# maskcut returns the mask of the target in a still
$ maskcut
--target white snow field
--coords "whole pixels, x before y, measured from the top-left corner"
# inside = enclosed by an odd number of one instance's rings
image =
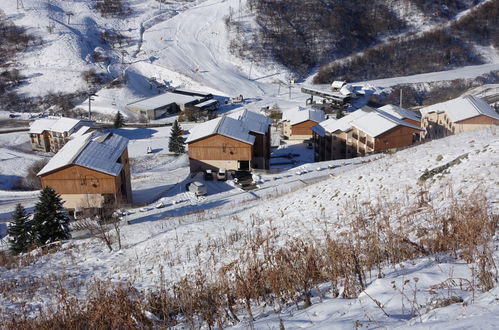
[[[209,193],[201,198],[185,191],[185,183],[191,181],[187,156],[174,157],[167,152],[170,126],[143,129],[119,129],[118,133],[130,138],[129,151],[132,167],[132,184],[135,203],[142,204],[124,217],[122,232],[123,248],[110,253],[103,243],[95,239],[81,238],[64,243],[61,251],[36,257],[32,262],[8,269],[0,267],[0,281],[6,290],[0,292],[0,313],[8,315],[24,305],[32,316],[37,310],[55,304],[55,291],[49,279],[56,278],[75,295],[83,297],[93,280],[108,280],[115,284],[129,282],[139,289],[153,290],[158,287],[162,271],[168,285],[198,270],[216,275],[219,268],[239,258],[247,249],[243,242],[229,238],[260,232],[272,232],[278,245],[297,238],[324,238],[324,230],[339,236],[349,228],[344,221],[348,204],[375,205],[383,202],[412,205],[424,190],[436,210],[446,210],[454,197],[477,193],[486,195],[490,213],[497,214],[499,202],[499,141],[497,129],[470,132],[423,144],[392,154],[382,154],[361,158],[310,164],[311,152],[302,146],[287,146],[274,153],[281,155],[298,152],[297,163],[275,166],[287,169],[277,174],[259,176],[257,190],[245,192],[231,182],[206,182]],[[276,83],[291,79],[291,74],[276,64],[253,63],[233,56],[229,50],[230,39],[223,18],[231,12],[245,6],[246,0],[169,1],[161,5],[155,0],[127,0],[133,13],[124,18],[104,18],[94,12],[92,1],[40,0],[22,0],[24,8],[17,9],[17,1],[1,1],[0,7],[14,22],[43,39],[43,44],[22,55],[15,64],[28,79],[19,91],[33,97],[51,92],[71,92],[89,89],[81,77],[82,71],[94,68],[113,76],[125,73],[128,80],[124,88],[99,90],[91,110],[109,114],[119,111],[134,116],[124,108],[127,103],[158,93],[148,82],[149,78],[183,87],[231,97],[242,94],[247,101],[243,106],[254,111],[276,104],[284,111],[304,105],[307,95],[300,93],[301,83],[289,89]],[[428,328],[451,329],[466,328],[495,329],[499,323],[499,287],[485,293],[449,288],[465,302],[427,311],[431,287],[451,277],[472,280],[472,265],[441,255],[409,261],[383,269],[384,278],[370,278],[365,291],[356,299],[333,299],[326,293],[323,302],[315,296],[311,308],[286,307],[281,316],[287,329],[388,328]],[[15,192],[10,190],[16,180],[25,175],[29,165],[47,155],[29,152],[27,132],[0,134],[0,236],[4,235],[7,221],[16,203],[21,203],[31,212],[39,192]],[[496,49],[482,49],[491,63],[448,71],[366,82],[361,84],[384,87],[398,84],[471,78],[499,68],[499,57]],[[254,329],[279,329],[279,321],[270,307],[255,305]],[[102,30],[117,31],[130,38],[130,42],[115,51],[104,46],[98,36]],[[416,183],[424,171],[445,164],[466,154],[462,161],[421,186]],[[111,58],[108,65],[96,65],[89,58],[97,47]],[[242,322],[233,327],[241,329],[251,327],[242,311]],[[252,25],[253,15],[243,11],[240,18]],[[409,306],[415,299],[418,304],[416,316],[412,316]],[[499,261],[498,242],[496,238],[494,257],[496,265]],[[46,279],[46,285],[35,288],[29,284]],[[381,301],[389,317],[373,302]],[[0,111],[0,118],[8,117],[7,111]],[[392,286],[406,289],[406,296]],[[221,109],[227,112],[238,108],[234,106]],[[164,208],[154,208],[161,200]],[[67,13],[74,13],[69,24]],[[413,26],[421,24],[416,16]]]
[[[43,43],[17,60],[16,65],[28,79],[20,88],[20,92],[33,96],[44,95],[49,92],[72,92],[89,89],[81,77],[81,72],[92,68],[116,77],[123,73],[127,76],[127,85],[123,88],[101,89],[93,102],[93,110],[111,114],[119,110],[130,116],[134,115],[125,109],[125,105],[140,98],[157,94],[157,90],[149,86],[149,79],[153,78],[160,82],[168,82],[173,86],[179,86],[211,92],[217,95],[234,96],[241,94],[248,100],[250,109],[277,103],[282,107],[302,105],[307,97],[300,93],[300,84],[295,85],[289,98],[286,86],[279,89],[278,84],[293,79],[293,75],[277,64],[271,63],[255,63],[233,56],[230,52],[230,41],[234,36],[227,32],[224,19],[230,13],[238,13],[236,19],[243,22],[248,26],[255,26],[254,15],[246,9],[246,0],[221,0],[171,1],[161,5],[156,0],[126,1],[132,13],[120,18],[105,18],[95,12],[92,1],[77,1],[51,0],[50,3],[36,0],[22,0],[23,8],[17,9],[17,1],[3,1],[0,7],[15,24],[26,27],[27,32],[42,37]],[[395,84],[450,80],[460,78],[472,78],[490,71],[499,69],[499,57],[496,49],[481,47],[480,51],[491,62],[484,65],[428,74],[372,81],[371,84],[387,87]],[[102,43],[99,34],[103,31],[117,31],[131,40],[114,49]],[[90,58],[95,50],[99,50],[111,59],[105,64],[95,64]],[[415,14],[415,21],[410,24],[414,28],[428,28],[428,23]],[[74,14],[68,23],[68,13]],[[80,105],[86,109],[88,101]]]
[[[341,235],[348,227],[345,216],[349,205],[371,205],[396,203],[405,207],[417,202],[423,191],[427,192],[429,203],[438,211],[450,207],[452,196],[457,198],[478,192],[486,197],[491,213],[498,213],[499,179],[499,140],[497,128],[465,133],[430,142],[375,159],[354,159],[360,163],[354,166],[343,164],[339,168],[314,170],[307,174],[315,180],[302,180],[303,176],[290,171],[261,179],[269,183],[285,179],[286,174],[295,179],[269,189],[263,187],[255,191],[186,203],[181,202],[164,211],[122,227],[123,248],[110,253],[102,242],[90,238],[70,241],[62,245],[64,250],[39,257],[30,264],[11,269],[0,268],[2,281],[26,283],[38,278],[50,278],[51,274],[82,282],[73,292],[82,295],[93,279],[110,280],[114,283],[130,282],[139,289],[154,289],[160,281],[162,271],[168,285],[197,270],[215,274],[220,267],[238,259],[245,250],[243,242],[229,240],[230,235],[272,232],[277,245],[296,238],[323,238],[324,229],[334,235]],[[327,293],[322,304],[316,296],[310,309],[298,309],[294,305],[286,307],[281,316],[287,329],[302,328],[319,329],[354,328],[357,323],[369,327],[409,327],[454,329],[463,327],[482,328],[493,328],[499,320],[498,287],[484,293],[453,288],[453,294],[459,295],[465,302],[426,312],[431,296],[429,289],[451,277],[472,280],[472,264],[467,264],[458,259],[435,256],[404,262],[394,267],[384,267],[383,278],[372,277],[358,299],[332,299]],[[21,295],[11,293],[2,295],[0,301],[6,313],[25,303],[32,311],[53,303],[53,292],[41,288],[28,292],[23,292],[23,285],[19,285],[13,290]],[[256,305],[255,329],[279,329],[279,321],[272,311]],[[418,179],[425,170],[446,164],[464,154],[462,161],[419,186]],[[415,299],[420,305],[412,318],[409,305]],[[388,318],[369,296],[383,304]],[[496,248],[494,255],[496,265],[499,260],[499,253]],[[249,324],[244,321],[235,328],[246,328]]]

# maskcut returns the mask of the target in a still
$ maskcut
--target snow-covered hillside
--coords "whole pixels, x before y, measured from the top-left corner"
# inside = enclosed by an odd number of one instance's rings
[[[40,37],[42,42],[31,47],[17,59],[14,66],[27,78],[17,89],[24,96],[43,96],[50,92],[85,92],[90,88],[82,77],[82,72],[93,69],[111,79],[124,75],[128,81],[123,88],[102,88],[93,102],[93,110],[105,113],[113,113],[119,110],[129,115],[133,115],[124,108],[126,104],[139,98],[157,94],[158,90],[150,85],[150,79],[173,86],[180,86],[227,96],[244,95],[255,108],[287,100],[285,86],[281,92],[278,84],[288,81],[293,75],[275,63],[257,63],[233,56],[230,51],[231,38],[240,37],[228,32],[225,19],[230,13],[238,12],[238,20],[254,27],[254,15],[248,12],[246,1],[232,0],[220,0],[172,1],[162,5],[155,0],[139,1],[123,1],[131,13],[118,17],[104,17],[96,12],[94,1],[88,0],[75,2],[60,0],[45,2],[34,0],[1,2],[0,7],[15,24],[26,28],[28,33]],[[498,68],[496,51],[487,48],[486,52],[496,56],[488,56],[491,64],[455,71],[376,82],[384,86],[398,83],[470,78]],[[125,41],[113,44],[102,42],[102,33],[122,35]],[[293,106],[303,103],[305,98],[300,95],[299,88],[294,88],[292,92]],[[415,29],[427,28],[426,21],[419,18],[410,24]],[[97,52],[108,60],[96,62],[94,56]],[[87,100],[80,107],[87,108]]]
[[[348,215],[363,206],[373,209],[396,205],[391,211],[392,221],[397,222],[397,215],[408,214],[414,205],[421,205],[421,198],[437,213],[446,211],[463,196],[484,195],[490,212],[497,215],[499,184],[499,141],[496,128],[466,133],[426,143],[356,166],[322,170],[331,172],[329,178],[318,178],[316,183],[295,182],[284,184],[283,189],[270,189],[248,193],[246,200],[226,198],[214,201],[208,209],[202,202],[197,210],[191,203],[188,215],[161,218],[153,217],[143,222],[122,227],[123,249],[109,253],[102,243],[94,239],[86,239],[65,243],[61,251],[41,256],[25,265],[1,270],[3,283],[23,283],[2,292],[1,301],[5,313],[12,313],[22,301],[32,310],[50,305],[55,293],[42,284],[28,293],[23,287],[53,275],[75,295],[82,295],[94,279],[110,280],[114,283],[131,282],[136,288],[154,290],[159,284],[160,278],[169,285],[198,270],[215,275],[220,268],[245,255],[251,237],[268,237],[276,247],[298,239],[323,240],[325,233],[339,237],[348,233],[351,219]],[[473,265],[442,255],[403,262],[394,267],[384,266],[382,278],[370,277],[366,290],[356,299],[332,299],[326,290],[323,304],[315,297],[311,308],[298,311],[294,305],[286,306],[281,315],[286,328],[353,328],[356,321],[371,327],[425,327],[439,324],[439,327],[452,328],[465,324],[471,325],[480,318],[479,328],[492,326],[498,320],[497,287],[484,294],[474,287],[473,296],[465,289],[454,289],[453,293],[464,299],[464,303],[433,309],[428,306],[431,296],[430,289],[449,278],[458,278],[473,281]],[[263,306],[257,306],[255,328],[279,328],[279,318]],[[430,228],[431,218],[413,216],[402,231],[411,237],[417,237],[416,228]],[[424,172],[452,162],[452,166],[423,182],[419,180]],[[71,289],[70,281],[78,281],[77,287]],[[382,304],[384,311],[375,304],[376,300]],[[496,250],[494,257],[497,265],[499,256]],[[248,323],[243,322],[236,327],[244,328]],[[414,301],[421,305],[410,307]],[[279,180],[271,177],[262,180]],[[415,212],[425,212],[423,208]]]

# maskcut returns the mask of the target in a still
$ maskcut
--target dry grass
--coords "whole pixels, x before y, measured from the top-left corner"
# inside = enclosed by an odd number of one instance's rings
[[[262,229],[262,219],[252,219],[252,230],[228,232],[222,241],[208,240],[206,252],[200,247],[194,247],[194,255],[201,261],[204,255],[212,259],[203,271],[197,271],[171,285],[167,285],[162,270],[157,289],[147,293],[138,291],[131,285],[119,286],[98,282],[89,290],[87,296],[80,301],[62,289],[60,290],[58,308],[41,310],[36,318],[29,319],[25,316],[6,318],[3,323],[6,329],[105,328],[167,328],[182,324],[190,328],[220,328],[241,322],[243,314],[250,323],[254,318],[254,307],[263,304],[272,308],[279,318],[282,309],[292,303],[302,309],[311,305],[315,296],[322,298],[321,284],[328,283],[329,295],[335,297],[356,298],[373,278],[384,277],[383,269],[407,260],[438,253],[452,256],[474,265],[476,287],[485,291],[494,287],[497,270],[493,260],[490,245],[498,228],[498,216],[489,214],[485,195],[478,192],[459,200],[451,196],[451,206],[445,211],[434,209],[423,190],[412,206],[407,200],[396,203],[383,202],[381,198],[373,203],[352,203],[345,209],[342,221],[348,225],[347,231],[341,234],[325,231],[323,237],[306,237],[289,239],[284,245],[270,224],[269,229]],[[239,246],[240,255],[231,262],[219,267],[224,245],[231,247]],[[403,287],[399,289],[409,303],[416,301]],[[419,305],[409,305],[411,314],[420,316]]]

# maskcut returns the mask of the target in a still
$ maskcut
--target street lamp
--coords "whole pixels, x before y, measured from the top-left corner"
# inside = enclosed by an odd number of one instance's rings
[[[98,96],[97,94],[93,93],[88,93],[89,101],[89,120],[91,120],[91,101],[95,100],[91,97],[93,96]]]

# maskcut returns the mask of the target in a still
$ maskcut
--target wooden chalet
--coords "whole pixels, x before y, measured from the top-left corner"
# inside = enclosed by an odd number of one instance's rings
[[[351,158],[381,151],[408,146],[419,140],[419,135],[422,130],[419,126],[409,123],[382,110],[371,108],[366,106],[340,119],[329,119],[313,127],[314,134],[313,141],[315,156],[315,161],[321,161]]]
[[[92,208],[101,208],[105,205],[111,205],[132,204],[132,198],[130,176],[130,167],[127,150],[128,139],[110,132],[105,133],[91,132],[69,141],[47,164],[38,174],[41,180],[42,187],[52,187],[62,198],[67,209],[74,214],[80,210]]]
[[[191,172],[199,172],[208,169],[216,170],[220,169],[233,170],[249,170],[253,168],[268,169],[270,162],[270,127],[272,120],[265,116],[245,110],[243,112],[221,117],[211,120],[199,125],[192,130],[187,140],[190,168]]]
[[[304,141],[313,137],[312,127],[325,120],[325,116],[324,111],[316,109],[299,109],[297,110],[284,111],[283,116],[283,134],[287,139],[292,140]]]
[[[484,100],[472,95],[462,97],[445,102],[436,104],[420,109],[422,116],[422,126],[425,130],[422,138],[427,139],[440,138],[449,135],[459,133],[466,131],[495,126],[499,124],[499,114],[488,104]]]

